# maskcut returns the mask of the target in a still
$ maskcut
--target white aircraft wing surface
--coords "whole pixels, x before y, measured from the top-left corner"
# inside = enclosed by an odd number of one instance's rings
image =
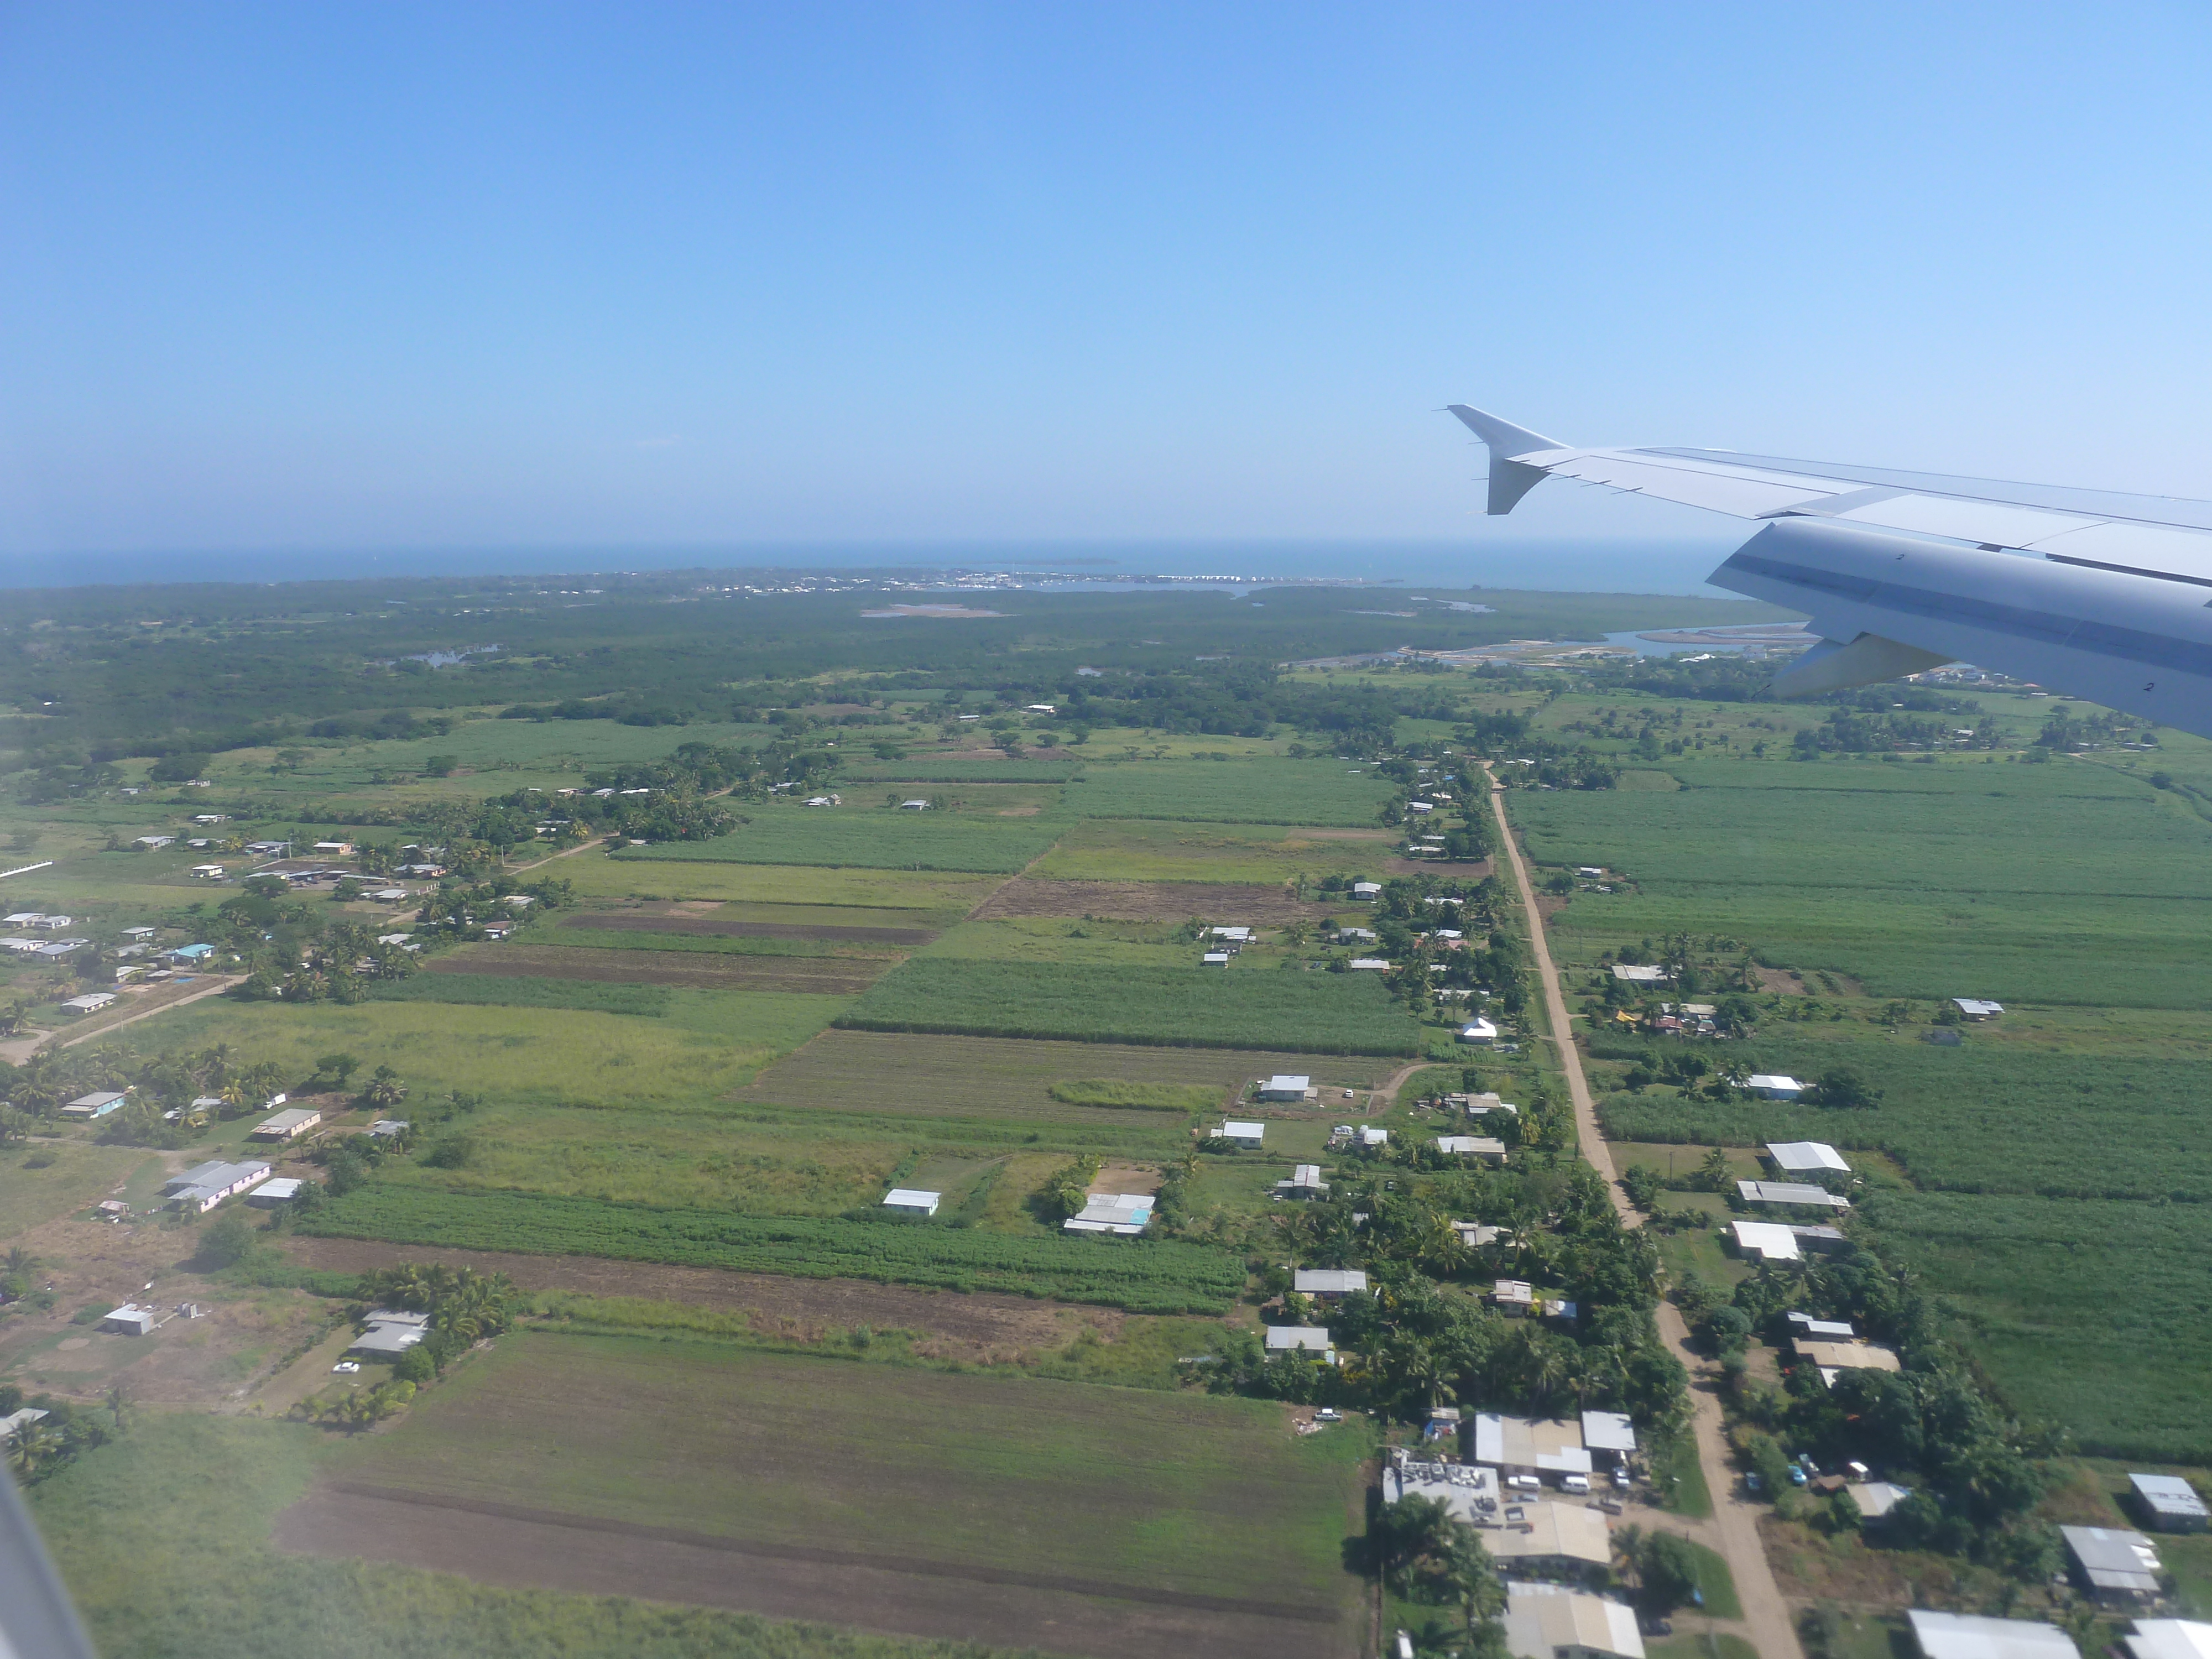
[[[1881,680],[1963,659],[2203,734],[2212,728],[2212,502],[1937,475],[1694,448],[1577,449],[1467,406],[1449,408],[1490,449],[1489,512],[1505,514],[1540,480],[1555,475],[1768,523],[1711,577],[1714,584],[1809,612],[1823,641],[1777,678],[1777,690],[1802,695]]]

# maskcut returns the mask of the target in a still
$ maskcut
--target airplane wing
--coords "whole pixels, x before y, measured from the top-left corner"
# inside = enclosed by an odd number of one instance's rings
[[[1506,514],[1542,478],[1558,475],[1767,524],[1710,578],[1716,585],[1809,612],[1822,641],[1777,678],[1777,691],[1796,696],[1876,682],[1960,659],[1971,661],[2206,736],[2212,730],[2212,502],[1936,475],[1694,448],[1577,449],[1462,404],[1449,408],[1490,449],[1489,513]]]

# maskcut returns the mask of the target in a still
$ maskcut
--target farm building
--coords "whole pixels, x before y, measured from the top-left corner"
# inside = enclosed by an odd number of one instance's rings
[[[1620,981],[1641,984],[1663,984],[1671,978],[1671,971],[1663,967],[1620,963],[1614,963],[1612,969],[1613,977]]]
[[[1392,963],[1387,959],[1374,957],[1353,957],[1346,963],[1348,970],[1356,971],[1384,973],[1391,970]]]
[[[1277,1074],[1267,1079],[1258,1086],[1258,1097],[1263,1101],[1297,1103],[1305,1101],[1313,1091],[1310,1076],[1301,1074]]]
[[[410,1121],[404,1120],[377,1120],[371,1124],[366,1133],[371,1136],[382,1139],[397,1139],[405,1134],[411,1127]]]
[[[2004,1012],[2002,1006],[1996,1001],[1977,999],[1952,999],[1953,1004],[1963,1018],[1974,1021],[1986,1020],[2001,1016]]]
[[[1514,1659],[1644,1659],[1644,1651],[1634,1609],[1620,1602],[1549,1583],[1514,1582],[1507,1586],[1508,1602],[1504,1619],[1504,1645]]]
[[[365,1316],[366,1330],[345,1351],[393,1358],[423,1341],[428,1334],[429,1314],[380,1310],[372,1311]]]
[[[229,1163],[210,1159],[187,1170],[167,1182],[163,1188],[163,1196],[177,1207],[192,1213],[203,1213],[228,1198],[257,1185],[272,1174],[270,1164],[258,1162]]]
[[[1498,1035],[1497,1025],[1485,1018],[1477,1018],[1462,1027],[1457,1033],[1457,1039],[1460,1042],[1480,1046],[1487,1046],[1495,1042]]]
[[[2080,1659],[2079,1650],[2071,1638],[2057,1626],[2033,1620],[2002,1619],[1913,1609],[1907,1615],[1921,1659]]]
[[[1310,1352],[1328,1358],[1334,1354],[1328,1328],[1304,1326],[1271,1326],[1266,1331],[1266,1348],[1270,1354],[1286,1352]]]
[[[113,1004],[117,999],[113,992],[100,991],[82,994],[65,1000],[59,1005],[61,1008],[75,1014],[82,1015],[100,1011]]]
[[[1215,1138],[1229,1141],[1242,1148],[1257,1151],[1262,1144],[1266,1125],[1256,1121],[1231,1120],[1223,1122],[1215,1132]]]
[[[1143,1233],[1149,1224],[1156,1199],[1151,1194],[1090,1194],[1081,1212],[1063,1222],[1065,1231],[1133,1237]]]
[[[2077,1578],[2097,1601],[2124,1604],[2154,1600],[2160,1595],[2161,1565],[2155,1546],[2142,1534],[2124,1529],[2062,1525],[2059,1530]]]
[[[899,810],[917,811],[928,810],[929,803],[926,799],[912,799],[900,802]]]
[[[112,1310],[100,1320],[96,1328],[102,1332],[137,1336],[150,1334],[155,1326],[157,1316],[154,1308],[127,1303]]]
[[[1626,1413],[1598,1410],[1585,1410],[1581,1415],[1583,1445],[1597,1460],[1624,1467],[1638,1448],[1635,1431],[1631,1419]]]
[[[2131,1659],[2212,1659],[2212,1624],[2191,1620],[2139,1619],[2135,1621],[2134,1633],[2121,1640]]]
[[[61,1109],[60,1115],[82,1121],[89,1121],[106,1115],[125,1103],[129,1091],[96,1091],[84,1095],[70,1102]]]
[[[1231,953],[1225,951],[1215,951],[1203,953],[1201,958],[1201,967],[1218,967],[1225,969],[1230,962]]]
[[[1455,1136],[1439,1136],[1436,1140],[1437,1150],[1444,1155],[1478,1158],[1494,1166],[1502,1165],[1507,1161],[1507,1149],[1504,1142],[1493,1137]]]
[[[276,1141],[293,1139],[322,1121],[322,1112],[314,1109],[296,1108],[280,1111],[256,1126],[251,1133],[251,1139]]]
[[[1592,1456],[1584,1447],[1580,1423],[1565,1419],[1528,1419],[1482,1412],[1475,1416],[1473,1462],[1498,1468],[1505,1475],[1560,1476],[1569,1474],[1588,1475],[1593,1468]]]
[[[1322,1179],[1320,1165],[1308,1164],[1296,1164],[1291,1177],[1275,1182],[1274,1191],[1286,1198],[1315,1199],[1326,1197],[1330,1183]]]
[[[1368,1288],[1367,1274],[1362,1270],[1314,1269],[1299,1268],[1293,1272],[1293,1289],[1300,1294],[1327,1297],[1365,1291]]]
[[[2171,1532],[2204,1531],[2212,1517],[2204,1501],[2188,1480],[2182,1477],[2137,1473],[2129,1476],[2138,1509],[2146,1515],[2154,1529]]]
[[[1369,1148],[1378,1148],[1388,1144],[1389,1131],[1373,1126],[1362,1126],[1358,1128],[1355,1138],[1360,1146]]]
[[[1746,1079],[1746,1087],[1764,1099],[1789,1102],[1800,1100],[1808,1086],[1787,1074],[1753,1074]]]
[[[1826,1172],[1850,1173],[1850,1167],[1831,1146],[1814,1141],[1790,1143],[1769,1143],[1764,1147],[1768,1158],[1784,1174],[1818,1173]]]
[[[299,1178],[272,1178],[247,1194],[246,1200],[248,1205],[256,1207],[274,1209],[280,1207],[295,1198],[305,1182]]]
[[[1852,1206],[1849,1200],[1808,1183],[1774,1182],[1747,1180],[1738,1182],[1738,1195],[1747,1203],[1847,1210]]]
[[[895,1213],[927,1217],[934,1216],[939,1206],[942,1194],[934,1191],[895,1188],[883,1201],[883,1206]]]

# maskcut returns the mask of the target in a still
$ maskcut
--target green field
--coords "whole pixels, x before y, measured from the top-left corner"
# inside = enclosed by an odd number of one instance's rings
[[[276,1520],[349,1449],[325,1429],[246,1417],[139,1413],[131,1431],[31,1491],[27,1499],[47,1546],[101,1654],[112,1659],[536,1659],[553,1652],[586,1659],[723,1659],[736,1653],[763,1659],[986,1659],[983,1648],[899,1638],[713,1610],[476,1583],[457,1575],[370,1562],[340,1563],[278,1553],[269,1542]],[[210,1470],[251,1468],[252,1479],[210,1479]]]
[[[440,1095],[456,1088],[499,1099],[545,1102],[684,1101],[713,1097],[750,1081],[762,1066],[806,1040],[847,1005],[843,998],[785,993],[670,990],[665,1015],[649,1021],[589,1010],[420,1001],[293,1006],[212,998],[118,1030],[112,1039],[127,1054],[151,1055],[173,1048],[196,1049],[223,1042],[304,1079],[322,1054],[343,1050],[358,1057],[365,1072],[390,1064],[414,1091]]]
[[[522,1334],[433,1394],[405,1422],[343,1457],[347,1475],[406,1490],[712,1533],[766,1543],[811,1545],[1336,1611],[1356,1601],[1358,1584],[1339,1561],[1365,1442],[1355,1429],[1299,1441],[1284,1431],[1279,1408],[1260,1401],[874,1366],[710,1343]]]
[[[1324,833],[1290,827],[1207,828],[1158,821],[1091,819],[1075,823],[1029,873],[1036,877],[1069,880],[1168,881],[1279,884],[1304,876],[1313,882],[1334,872],[1366,879],[1378,876],[1381,861],[1390,855],[1394,838],[1388,830],[1340,830]]]
[[[2212,1299],[2206,1297],[2206,1262],[2212,1258],[2212,1206],[1881,1192],[1866,1200],[1868,1216],[1883,1243],[1962,1311],[2012,1404],[2032,1418],[2067,1425],[2087,1452],[2197,1464],[2212,1462],[2212,1395],[2204,1387],[2206,1356],[2212,1353]]]
[[[1091,818],[1201,821],[1297,826],[1376,827],[1381,810],[1394,792],[1390,781],[1370,774],[1353,774],[1341,762],[1269,758],[1226,761],[1132,762],[1093,768],[1067,796],[1069,807]]]
[[[1057,817],[1005,817],[949,811],[904,811],[882,807],[813,809],[793,805],[759,811],[750,823],[730,834],[704,842],[676,842],[625,850],[614,861],[623,864],[729,862],[787,866],[1014,873],[1047,851],[1066,824]]]
[[[935,756],[924,752],[904,760],[848,763],[838,768],[838,779],[844,783],[899,782],[994,784],[1063,784],[1076,777],[1082,769],[1079,762],[993,760],[966,756]]]
[[[380,1002],[428,1002],[578,1010],[618,1015],[658,1018],[668,1012],[671,994],[665,987],[608,984],[470,973],[444,972],[415,975],[404,980],[380,981],[370,989],[371,1000]]]
[[[877,981],[836,1022],[843,1029],[952,1032],[968,1035],[1372,1054],[1417,1053],[1421,1042],[1419,1024],[1371,976],[1291,971],[1229,973],[1197,967],[1120,967],[1108,981],[1079,966],[1052,963],[915,957]]]
[[[690,863],[585,853],[546,866],[547,872],[571,883],[579,898],[653,898],[904,911],[908,918],[902,925],[933,925],[912,920],[916,915],[941,919],[958,916],[983,902],[1000,882],[991,875],[723,862]]]
[[[1875,994],[2197,1009],[2212,1001],[2212,959],[2198,947],[2212,916],[2212,827],[2170,796],[2107,768],[2063,763],[2036,766],[1965,759],[1933,766],[1699,761],[1671,766],[1682,791],[1516,793],[1512,809],[1531,857],[1547,864],[1596,864],[1629,874],[1641,887],[1637,895],[1583,896],[1553,925],[1565,939],[1595,945],[1686,930],[1748,939],[1768,962],[1851,974]]]
[[[1243,1287],[1243,1261],[1218,1249],[1165,1241],[1018,1237],[935,1224],[824,1217],[753,1217],[502,1193],[460,1194],[415,1185],[379,1182],[329,1203],[300,1229],[326,1236],[536,1254],[577,1254],[819,1278],[845,1277],[969,1290],[994,1290],[1164,1313],[1223,1312]]]

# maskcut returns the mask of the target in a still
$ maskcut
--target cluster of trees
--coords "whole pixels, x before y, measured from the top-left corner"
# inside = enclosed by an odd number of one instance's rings
[[[84,1452],[105,1444],[126,1426],[129,1401],[120,1383],[111,1388],[106,1397],[107,1420],[102,1421],[95,1408],[46,1394],[27,1397],[15,1382],[0,1382],[0,1416],[7,1416],[27,1406],[45,1411],[46,1416],[17,1429],[6,1443],[7,1467],[24,1486],[34,1485],[55,1474]]]
[[[1356,1405],[1417,1421],[1437,1404],[1460,1400],[1541,1415],[1592,1407],[1625,1410],[1647,1424],[1674,1421],[1681,1409],[1687,1377],[1653,1324],[1659,1257],[1650,1237],[1621,1227],[1600,1179],[1584,1165],[1563,1164],[1537,1171],[1468,1170],[1390,1181],[1340,1177],[1328,1200],[1302,1205],[1277,1222],[1291,1259],[1305,1265],[1364,1268],[1371,1290],[1340,1298],[1328,1316],[1341,1366],[1320,1365],[1302,1356],[1267,1357],[1256,1335],[1231,1334],[1204,1371],[1209,1388],[1298,1401]],[[1572,1326],[1508,1316],[1442,1285],[1484,1284],[1505,1275],[1548,1285],[1581,1310]],[[1304,1316],[1284,1267],[1262,1261],[1262,1281],[1284,1293],[1283,1317],[1295,1323]],[[1480,1218],[1502,1230],[1492,1244],[1471,1246],[1453,1222]]]
[[[2056,1537],[2031,1515],[2045,1488],[2036,1460],[2060,1450],[2060,1433],[2028,1425],[2006,1414],[1973,1373],[1949,1334],[1948,1316],[1905,1274],[1892,1270],[1861,1241],[1845,1253],[1791,1264],[1766,1264],[1727,1296],[1692,1276],[1673,1293],[1694,1328],[1719,1353],[1739,1410],[1741,1447],[1754,1468],[1787,1481],[1785,1447],[1809,1452],[1826,1463],[1856,1457],[1915,1491],[1891,1517],[1889,1535],[1903,1546],[1965,1555],[2034,1582],[2048,1576],[2056,1560]],[[1751,1381],[1742,1361],[1745,1341],[1756,1333],[1780,1347],[1789,1335],[1790,1311],[1851,1322],[1864,1337],[1896,1346],[1901,1370],[1844,1370],[1828,1385],[1809,1363],[1792,1366],[1780,1388]],[[1834,1516],[1835,1525],[1857,1528],[1856,1510]]]
[[[1504,1586],[1479,1531],[1455,1522],[1442,1500],[1413,1494],[1379,1507],[1363,1540],[1366,1567],[1407,1600],[1451,1607],[1458,1616],[1468,1659],[1509,1659],[1502,1619],[1508,1602]]]

